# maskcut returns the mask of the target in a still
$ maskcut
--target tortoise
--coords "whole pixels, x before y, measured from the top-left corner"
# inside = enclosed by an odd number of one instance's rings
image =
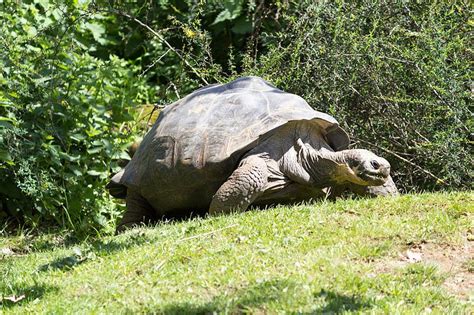
[[[245,210],[250,206],[265,206],[306,201],[327,195],[331,190],[337,194],[346,189],[362,195],[397,195],[397,190],[390,176],[390,165],[388,161],[365,149],[347,149],[350,141],[348,135],[339,125],[335,118],[312,108],[300,97],[278,89],[259,77],[250,76],[240,78],[226,84],[215,84],[201,88],[165,108],[160,114],[150,131],[146,134],[130,162],[112,178],[107,187],[114,197],[126,199],[127,210],[118,226],[118,231],[134,225],[168,215],[177,216],[195,213],[208,213],[213,215]]]

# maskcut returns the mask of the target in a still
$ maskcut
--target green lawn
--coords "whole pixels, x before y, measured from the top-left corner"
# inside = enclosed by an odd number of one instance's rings
[[[0,313],[10,314],[39,313],[240,313],[404,313],[467,314],[473,311],[474,257],[474,192],[408,195],[395,198],[360,200],[325,201],[292,207],[281,207],[226,216],[162,224],[156,227],[136,229],[115,237],[111,236],[78,242],[65,235],[19,236],[0,239]]]

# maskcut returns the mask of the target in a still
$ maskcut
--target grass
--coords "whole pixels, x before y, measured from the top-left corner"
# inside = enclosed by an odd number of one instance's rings
[[[469,284],[472,279],[472,239],[474,216],[474,192],[408,195],[400,197],[323,202],[292,207],[281,207],[226,216],[162,224],[155,227],[134,229],[120,236],[110,236],[77,242],[63,234],[44,235],[32,238],[24,235],[0,239],[0,275],[0,313],[10,314],[43,313],[247,313],[407,313],[468,314],[474,309]],[[449,257],[453,267],[446,269],[437,257]],[[422,255],[411,264],[407,249]],[[452,290],[448,284],[461,275],[465,278]]]

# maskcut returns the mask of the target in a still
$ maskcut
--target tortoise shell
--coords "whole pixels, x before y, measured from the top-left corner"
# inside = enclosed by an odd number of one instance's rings
[[[188,207],[204,208],[208,206],[214,193],[236,168],[242,156],[270,136],[279,128],[292,121],[306,120],[311,123],[317,123],[321,128],[326,142],[336,151],[346,149],[349,144],[349,137],[332,116],[312,109],[301,97],[278,89],[259,77],[243,77],[229,83],[212,85],[197,90],[180,100],[166,107],[160,114],[156,122],[144,138],[137,151],[127,166],[112,179],[113,183],[120,184],[137,191],[155,208],[166,212],[170,210]]]

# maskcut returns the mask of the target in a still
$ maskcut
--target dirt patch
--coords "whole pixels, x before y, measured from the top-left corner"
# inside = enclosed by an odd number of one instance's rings
[[[474,256],[474,242],[470,241],[466,241],[462,246],[443,245],[430,243],[412,244],[399,253],[398,259],[381,261],[376,263],[375,270],[379,273],[389,273],[413,263],[421,263],[436,266],[440,272],[445,273],[447,277],[442,286],[455,296],[464,299],[468,299],[474,294],[474,274],[472,267]]]

